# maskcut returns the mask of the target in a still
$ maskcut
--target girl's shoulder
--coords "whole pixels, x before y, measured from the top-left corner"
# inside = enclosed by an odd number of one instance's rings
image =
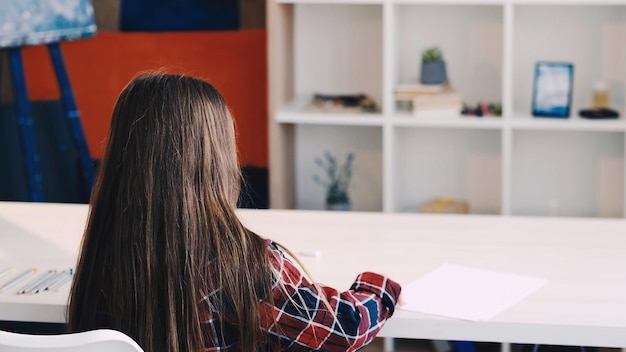
[[[272,261],[276,260],[283,261],[285,258],[285,254],[283,250],[281,245],[277,243],[270,239],[264,239],[267,249],[270,261]]]

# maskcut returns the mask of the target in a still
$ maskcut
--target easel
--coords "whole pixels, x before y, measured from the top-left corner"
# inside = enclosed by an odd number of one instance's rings
[[[7,49],[15,99],[20,134],[31,201],[39,202],[45,201],[43,191],[43,180],[40,162],[40,157],[36,142],[32,115],[29,102],[20,46]],[[89,153],[80,120],[79,112],[77,108],[63,59],[61,50],[58,43],[47,44],[61,94],[62,103],[72,138],[74,149],[79,160],[82,175],[89,194],[92,187],[95,170],[93,161]]]

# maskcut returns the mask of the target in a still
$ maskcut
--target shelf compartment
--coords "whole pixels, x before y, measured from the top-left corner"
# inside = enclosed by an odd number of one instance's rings
[[[543,216],[600,217],[623,217],[624,173],[624,134],[620,132],[544,131],[513,131],[513,145],[511,193],[512,200],[511,209],[513,215]]]
[[[393,191],[393,212],[416,212],[419,205],[435,198],[452,198],[467,201],[469,205],[469,212],[475,214],[501,214],[501,132],[492,130],[474,130],[401,127],[394,129],[393,162],[394,167],[391,187]]]
[[[315,163],[315,157],[323,157],[325,152],[329,152],[340,161],[344,161],[347,153],[352,152],[355,156],[353,167],[353,174],[349,190],[349,194],[352,201],[352,209],[358,211],[382,211],[382,127],[347,126],[297,125],[295,129],[295,146],[296,208],[301,209],[307,209],[320,210],[325,208],[325,189],[314,181],[314,174],[323,177],[324,170]]]
[[[304,124],[335,125],[375,126],[381,126],[383,123],[383,116],[379,113],[334,113],[318,111],[309,111],[307,108],[313,98],[307,97],[302,97],[297,99],[278,111],[275,118],[277,122],[281,123]]]
[[[595,2],[567,1],[568,6],[539,4],[533,5],[517,5],[514,9],[514,24],[513,109],[517,112],[525,112],[528,116],[531,112],[535,64],[539,61],[570,62],[574,65],[574,82],[570,117],[577,117],[580,109],[590,107],[592,103],[592,89],[595,81],[602,80],[609,82],[610,107],[624,114],[626,105],[625,97],[626,63],[626,2],[622,1],[622,6],[612,5],[599,1],[597,6]],[[573,126],[579,127],[578,122],[570,125],[562,124],[562,126]],[[609,126],[611,123],[602,123],[595,126]],[[523,113],[514,117],[526,117]],[[524,121],[521,125],[528,126]]]
[[[503,121],[501,117],[471,117],[459,115],[457,116],[431,117],[415,117],[410,114],[396,114],[390,121],[393,126],[414,127],[427,127],[440,128],[463,129],[475,129],[498,130],[503,129]]]
[[[300,98],[309,96],[312,101],[314,94],[365,94],[374,100],[379,110],[382,111],[382,5],[326,4],[306,4],[296,3],[294,7],[294,35],[293,39],[294,59],[294,96]]]
[[[503,15],[504,9],[502,5],[490,5],[481,1],[482,6],[474,6],[478,2],[462,2],[468,5],[444,5],[416,2],[394,5],[393,48],[395,55],[391,77],[392,101],[395,101],[395,87],[400,84],[419,83],[422,52],[429,47],[438,46],[441,50],[445,59],[448,78],[453,90],[461,95],[463,101],[472,105],[482,102],[489,103],[502,103],[503,57]]]
[[[519,113],[514,115],[511,124],[513,129],[518,130],[542,130],[565,131],[594,131],[617,132],[622,132],[626,131],[626,123],[624,118],[615,119],[597,120],[587,119],[574,116],[567,118],[557,118],[535,117],[527,114]]]

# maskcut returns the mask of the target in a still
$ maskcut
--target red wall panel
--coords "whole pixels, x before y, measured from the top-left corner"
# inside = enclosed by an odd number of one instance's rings
[[[262,29],[218,32],[177,32],[143,33],[102,32],[89,39],[63,43],[62,50],[74,93],[81,115],[81,119],[91,153],[94,158],[101,158],[113,107],[119,93],[132,77],[141,71],[161,69],[173,73],[184,73],[205,79],[214,85],[224,96],[236,121],[241,164],[268,167],[266,31]],[[58,99],[59,92],[46,48],[40,46],[24,49],[24,62],[30,100]]]

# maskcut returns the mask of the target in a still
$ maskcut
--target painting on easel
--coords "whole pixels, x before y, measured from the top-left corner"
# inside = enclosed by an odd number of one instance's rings
[[[75,101],[59,42],[94,36],[96,29],[93,6],[89,0],[1,0],[0,8],[0,63],[7,56],[14,97],[13,105],[0,111],[0,131],[3,136],[15,131],[18,136],[13,146],[6,137],[1,144],[0,163],[6,171],[0,173],[0,199],[5,200],[51,201],[62,202],[86,201],[89,197],[95,173],[95,165],[87,146],[80,119],[79,111]],[[46,109],[45,119],[38,118],[37,106],[29,100],[21,49],[31,45],[47,45],[61,94],[60,115],[65,117],[51,125],[54,108]],[[74,164],[80,171],[81,177],[74,183],[75,192],[56,193],[64,180],[75,177]],[[24,188],[19,180],[25,178],[27,182]],[[59,151],[50,155],[49,150]],[[14,191],[26,188],[26,192]],[[10,168],[6,166],[17,164]]]
[[[89,0],[1,0],[0,5],[0,48],[15,47],[30,45],[45,44],[93,36],[96,31],[93,6]]]

